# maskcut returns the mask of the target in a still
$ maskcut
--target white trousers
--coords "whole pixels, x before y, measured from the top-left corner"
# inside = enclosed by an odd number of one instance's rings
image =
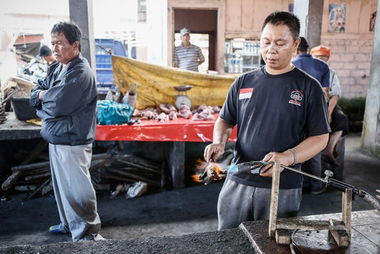
[[[74,242],[78,241],[86,235],[92,234],[96,234],[100,231],[101,223],[97,210],[96,194],[91,181],[89,170],[92,154],[92,144],[73,146],[49,144],[49,154],[53,187],[61,223],[69,228]]]

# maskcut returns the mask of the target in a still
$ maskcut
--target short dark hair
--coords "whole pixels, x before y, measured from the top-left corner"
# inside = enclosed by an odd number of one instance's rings
[[[80,43],[81,36],[81,32],[78,26],[72,23],[64,22],[60,22],[56,24],[52,27],[51,34],[56,33],[63,33],[64,35],[71,45],[76,41],[77,41]]]
[[[300,28],[300,22],[297,16],[289,12],[281,11],[277,11],[268,15],[263,24],[262,29],[263,30],[268,23],[276,26],[279,25],[287,25],[292,34],[294,39],[298,39],[299,38]]]
[[[41,57],[52,56],[52,51],[49,47],[45,45],[41,45],[41,47],[39,49],[39,56]]]
[[[298,47],[299,50],[303,52],[307,52],[307,51],[309,47],[309,45],[307,41],[304,37],[300,37],[300,43]]]

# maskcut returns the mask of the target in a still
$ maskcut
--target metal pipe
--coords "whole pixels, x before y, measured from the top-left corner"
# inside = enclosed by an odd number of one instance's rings
[[[319,177],[316,176],[302,171],[301,170],[297,170],[297,169],[286,166],[282,164],[280,164],[280,167],[287,169],[292,171],[309,177],[323,182],[327,184],[328,183],[330,182],[326,179]]]

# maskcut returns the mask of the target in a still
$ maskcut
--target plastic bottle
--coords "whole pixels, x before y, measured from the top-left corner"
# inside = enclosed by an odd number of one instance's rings
[[[137,94],[137,84],[135,83],[133,83],[128,91],[124,96],[122,100],[122,101],[123,104],[127,104],[131,106],[133,108],[135,108],[136,104]]]
[[[243,58],[240,58],[239,71],[239,73],[243,73]]]
[[[229,73],[233,73],[234,71],[234,58],[233,57],[229,59],[228,70]]]
[[[255,55],[259,55],[260,50],[260,46],[257,42],[255,45]]]
[[[113,94],[111,89],[109,89],[106,95],[105,100],[113,100]]]

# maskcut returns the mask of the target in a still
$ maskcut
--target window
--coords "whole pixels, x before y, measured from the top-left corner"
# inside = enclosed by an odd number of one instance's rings
[[[138,0],[137,15],[137,21],[143,23],[141,22],[146,22],[147,20],[147,15],[146,0]]]

